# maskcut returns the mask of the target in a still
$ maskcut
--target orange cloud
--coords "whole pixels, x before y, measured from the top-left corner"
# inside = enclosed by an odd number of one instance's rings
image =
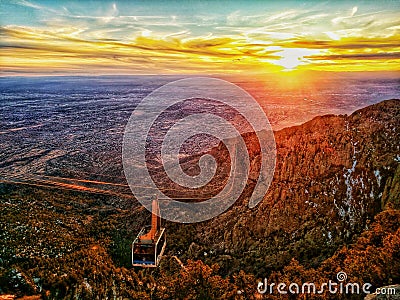
[[[336,31],[329,28],[322,21],[330,15],[292,10],[288,13],[283,13],[265,18],[261,15],[254,20],[236,13],[228,16],[226,25],[215,29],[216,33],[210,31],[195,35],[182,24],[173,24],[177,19],[155,18],[160,31],[146,29],[145,25],[152,22],[146,19],[131,32],[124,28],[140,18],[135,16],[126,16],[120,18],[116,15],[104,20],[100,17],[78,16],[67,16],[72,25],[67,26],[57,19],[52,20],[45,26],[22,26],[8,25],[0,27],[0,70],[5,74],[26,72],[37,73],[65,72],[70,73],[119,73],[142,74],[177,73],[233,73],[244,72],[265,73],[286,70],[363,71],[400,71],[400,36],[398,32],[399,26],[391,14],[387,24],[381,21],[371,22],[371,18],[377,18],[373,14],[361,16],[354,23],[362,28],[350,28],[350,18],[355,18],[358,11],[352,10],[350,15],[343,19],[333,18],[330,26],[339,26]],[[321,30],[299,33],[290,27],[300,26],[305,26],[308,22],[321,24]],[[163,30],[163,26],[174,26],[173,29]],[[366,37],[369,30],[374,30],[370,37]],[[258,27],[251,22],[260,22]],[[243,22],[251,24],[248,28]]]

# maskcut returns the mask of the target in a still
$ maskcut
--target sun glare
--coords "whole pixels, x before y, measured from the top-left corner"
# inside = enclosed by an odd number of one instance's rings
[[[0,75],[37,74],[111,73],[132,74],[141,74],[143,70],[150,74],[164,73],[217,74],[248,72],[255,73],[268,73],[283,72],[287,74],[302,70],[343,72],[358,71],[385,71],[398,72],[400,68],[398,40],[399,14],[396,5],[386,10],[380,10],[379,3],[374,7],[343,4],[332,5],[322,4],[327,9],[315,9],[313,5],[304,11],[278,3],[269,12],[267,3],[244,5],[245,1],[232,1],[233,11],[229,5],[192,5],[197,9],[187,10],[174,2],[167,4],[162,1],[151,6],[151,14],[143,13],[145,6],[135,1],[100,1],[96,10],[84,1],[79,1],[69,8],[69,1],[60,0],[65,6],[52,5],[50,1],[39,1],[41,5],[33,4],[29,1],[0,1],[0,11],[11,11],[1,16],[1,43],[8,45],[0,50]],[[259,10],[257,17],[250,20],[248,16],[257,10],[253,6]],[[43,21],[51,16],[51,21]]]
[[[311,55],[319,53],[321,51],[316,50],[297,48],[286,48],[288,49],[283,49],[276,54],[281,58],[279,59],[271,62],[274,64],[280,66],[284,68],[283,71],[291,71],[296,70],[298,66],[303,65],[305,65],[309,63],[307,59],[305,58],[307,55]]]
[[[284,69],[284,71],[288,71],[293,70],[300,64],[300,62],[297,57],[293,57],[289,56],[287,57],[283,57],[280,60],[276,61],[276,64],[283,67]]]
[[[290,71],[296,69],[299,65],[304,63],[299,59],[304,55],[295,49],[284,49],[278,53],[276,54],[281,57],[281,58],[273,62],[275,64],[280,66],[284,68],[284,71]]]

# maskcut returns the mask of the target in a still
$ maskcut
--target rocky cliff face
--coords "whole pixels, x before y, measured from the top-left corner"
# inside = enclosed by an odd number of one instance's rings
[[[261,274],[268,268],[280,268],[294,256],[306,265],[317,265],[344,243],[350,242],[354,237],[368,227],[370,220],[387,205],[398,208],[400,195],[400,128],[400,100],[388,100],[355,112],[349,116],[343,115],[339,116],[329,115],[316,118],[300,126],[284,129],[275,133],[277,149],[277,160],[274,179],[264,200],[254,209],[248,209],[244,204],[251,192],[251,182],[239,203],[218,218],[195,226],[197,231],[196,242],[191,245],[191,255],[205,256],[212,261],[213,255],[221,264],[221,257],[228,270],[243,269]],[[256,162],[259,158],[257,151],[251,159]],[[246,139],[255,138],[247,135]]]

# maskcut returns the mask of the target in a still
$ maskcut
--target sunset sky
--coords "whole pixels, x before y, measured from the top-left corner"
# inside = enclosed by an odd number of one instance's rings
[[[227,2],[191,1],[54,1],[0,0],[0,67],[2,76],[40,74],[194,74],[255,73],[259,74],[284,71],[303,70],[334,71],[400,71],[400,1],[334,1],[330,2],[296,1],[231,1]]]

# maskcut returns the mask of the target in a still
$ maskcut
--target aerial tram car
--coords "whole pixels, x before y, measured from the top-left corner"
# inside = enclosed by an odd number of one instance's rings
[[[136,238],[132,244],[132,265],[138,267],[157,267],[160,261],[165,249],[166,245],[166,239],[165,228],[161,227],[160,209],[159,207],[158,200],[153,200],[152,205],[152,212],[151,225],[144,226],[141,230]]]

